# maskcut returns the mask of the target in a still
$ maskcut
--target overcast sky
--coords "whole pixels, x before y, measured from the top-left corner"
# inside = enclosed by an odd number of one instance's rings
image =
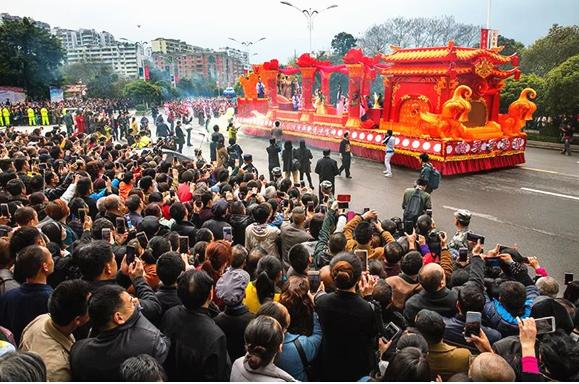
[[[135,1],[123,0],[52,0],[48,1],[28,0],[4,0],[0,11],[20,16],[29,16],[54,26],[73,29],[84,28],[110,31],[117,39],[122,37],[135,41],[149,41],[157,37],[176,38],[198,46],[217,49],[226,46],[237,46],[227,38],[232,37],[242,41],[252,41],[262,37],[267,38],[255,46],[254,51],[259,54],[252,57],[252,62],[262,61],[277,58],[284,63],[290,57],[308,50],[306,19],[296,10],[280,4],[278,0],[194,0],[139,0]],[[315,22],[313,45],[315,50],[329,49],[332,36],[342,31],[348,32],[357,37],[372,25],[396,16],[413,17],[430,17],[444,15],[453,15],[457,21],[484,26],[486,20],[487,0],[290,0],[301,8],[313,7],[320,9],[336,3],[338,7],[321,14]],[[550,26],[555,23],[562,25],[579,24],[579,0],[492,0],[491,27],[498,29],[501,34],[528,44],[547,33]]]

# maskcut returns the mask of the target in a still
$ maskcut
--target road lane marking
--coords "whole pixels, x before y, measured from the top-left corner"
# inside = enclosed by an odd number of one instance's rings
[[[497,223],[514,226],[521,229],[528,230],[543,234],[548,236],[552,236],[567,239],[573,241],[577,241],[573,238],[569,239],[562,235],[550,232],[540,229],[526,226],[514,223],[508,221],[504,221],[494,216],[487,214],[471,211],[471,215],[477,217],[489,220]],[[459,208],[443,205],[442,207],[449,210],[455,211],[459,210]]]
[[[568,195],[552,192],[539,190],[530,188],[522,187],[519,189],[526,191],[532,192],[549,195],[559,197],[566,198],[579,201],[579,197],[575,196]]]
[[[520,169],[538,172],[551,174],[564,176],[576,178],[579,178],[579,175],[568,174],[555,171],[541,169],[529,167],[520,167]]]

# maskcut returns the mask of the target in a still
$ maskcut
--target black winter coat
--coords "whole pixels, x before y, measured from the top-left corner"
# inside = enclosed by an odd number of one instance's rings
[[[166,372],[170,381],[229,381],[231,368],[231,362],[228,354],[226,336],[211,317],[207,309],[189,310],[182,306],[178,306],[170,309],[163,317],[160,329],[171,339],[171,347],[165,365]]]
[[[147,354],[155,358],[160,364],[164,363],[169,351],[170,343],[167,338],[137,310],[126,323],[115,328],[101,333],[95,337],[77,341],[71,349],[70,360],[73,381],[121,381],[120,372],[120,366],[128,358],[137,356],[141,354]]]
[[[311,171],[311,159],[313,159],[313,156],[311,152],[308,148],[303,148],[299,147],[301,148],[296,149],[294,155],[296,159],[300,162],[300,171],[306,173],[310,173]]]
[[[329,157],[325,157],[318,160],[316,166],[315,171],[319,176],[320,183],[326,180],[330,181],[334,184],[335,180],[335,176],[339,173],[338,170],[337,162]]]

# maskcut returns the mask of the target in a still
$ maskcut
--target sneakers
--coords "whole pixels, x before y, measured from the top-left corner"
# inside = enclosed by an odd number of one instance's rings
[[[387,177],[392,177],[392,173],[384,173],[384,176]]]

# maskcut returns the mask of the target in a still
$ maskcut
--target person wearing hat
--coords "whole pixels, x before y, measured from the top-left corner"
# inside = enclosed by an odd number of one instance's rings
[[[470,222],[472,215],[470,211],[466,209],[460,209],[454,212],[455,221],[455,225],[457,230],[450,243],[449,248],[458,252],[459,248],[468,248],[467,233],[471,232],[469,229]]]
[[[270,175],[270,180],[274,180],[273,173],[273,169],[277,167],[278,169],[280,166],[279,153],[281,152],[281,148],[277,145],[276,140],[273,136],[269,141],[270,145],[266,149],[268,156],[268,167]]]
[[[233,266],[225,272],[217,282],[216,287],[216,295],[218,299],[222,300],[225,305],[225,310],[216,316],[214,320],[226,335],[227,341],[227,347],[230,358],[234,360],[244,355],[245,351],[244,333],[247,325],[256,316],[248,310],[247,306],[242,303],[245,296],[245,290],[250,280],[249,274],[241,268],[234,268]]]
[[[322,194],[321,182],[328,181],[332,183],[332,193],[336,192],[335,191],[335,176],[340,173],[337,165],[337,161],[330,157],[331,150],[326,148],[323,152],[323,158],[319,159],[316,165],[315,172],[319,175],[320,187],[320,197]]]

